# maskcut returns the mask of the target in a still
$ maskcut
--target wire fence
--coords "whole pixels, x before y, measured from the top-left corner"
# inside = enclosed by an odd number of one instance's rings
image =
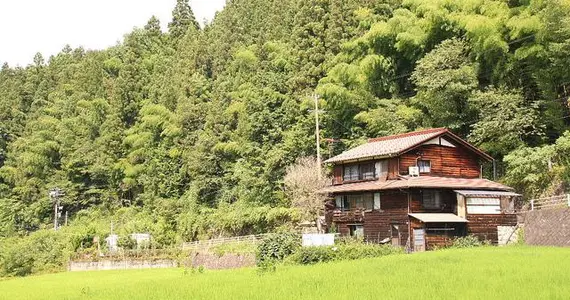
[[[530,200],[523,208],[523,211],[532,211],[537,210],[548,209],[563,208],[570,207],[570,194],[564,194],[560,195],[535,199]]]

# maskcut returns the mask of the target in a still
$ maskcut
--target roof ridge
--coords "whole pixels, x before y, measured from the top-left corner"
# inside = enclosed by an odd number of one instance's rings
[[[441,127],[439,128],[433,128],[421,130],[410,132],[393,135],[386,136],[382,137],[372,138],[368,139],[368,143],[398,139],[413,136],[426,134],[440,132],[447,132],[448,130],[447,128]]]

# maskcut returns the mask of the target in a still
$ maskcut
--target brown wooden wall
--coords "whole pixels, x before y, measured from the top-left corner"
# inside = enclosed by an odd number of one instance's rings
[[[469,222],[467,228],[468,234],[473,235],[477,237],[481,240],[490,240],[494,244],[498,244],[498,235],[497,226],[517,226],[517,214],[468,214],[467,219]]]
[[[399,166],[400,162],[399,158],[395,157],[397,158],[394,158],[388,159],[388,168],[387,179],[389,180],[393,179],[397,179],[400,172]]]
[[[400,175],[408,175],[408,167],[416,165],[416,159],[419,157],[424,160],[430,160],[431,164],[431,172],[425,175],[449,177],[476,178],[480,177],[480,167],[479,158],[474,154],[461,145],[457,145],[456,148],[436,145],[423,145],[400,156],[399,163]]]
[[[366,240],[375,242],[392,237],[392,225],[398,225],[400,234],[400,243],[403,247],[406,243],[408,238],[408,207],[407,194],[402,192],[389,192],[381,194],[381,211],[355,211],[338,213],[333,215],[332,220],[336,225],[341,235],[349,235],[349,225],[362,223],[364,231],[364,236]]]
[[[333,169],[333,185],[338,185],[343,183],[343,165],[335,165]]]

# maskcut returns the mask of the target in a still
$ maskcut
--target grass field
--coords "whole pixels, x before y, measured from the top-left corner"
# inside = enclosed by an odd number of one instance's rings
[[[398,255],[354,261],[347,261],[309,266],[278,267],[276,272],[260,275],[253,269],[218,271],[207,271],[203,273],[194,273],[178,269],[167,269],[63,273],[0,281],[0,299],[395,299],[570,299],[570,248],[514,247],[486,247],[482,248],[459,250],[447,250],[407,255]]]

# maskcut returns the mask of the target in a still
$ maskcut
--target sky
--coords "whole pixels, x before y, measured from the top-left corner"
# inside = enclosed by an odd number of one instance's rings
[[[46,60],[51,55],[57,54],[67,43],[73,48],[82,46],[86,49],[102,49],[114,45],[135,27],[143,27],[153,14],[159,18],[164,30],[171,19],[171,13],[177,0],[0,0],[0,65],[7,61],[10,66],[25,66],[31,63],[35,54],[40,51]],[[222,10],[226,0],[190,0],[190,4],[197,19],[201,24],[205,20],[211,20],[217,10]]]

